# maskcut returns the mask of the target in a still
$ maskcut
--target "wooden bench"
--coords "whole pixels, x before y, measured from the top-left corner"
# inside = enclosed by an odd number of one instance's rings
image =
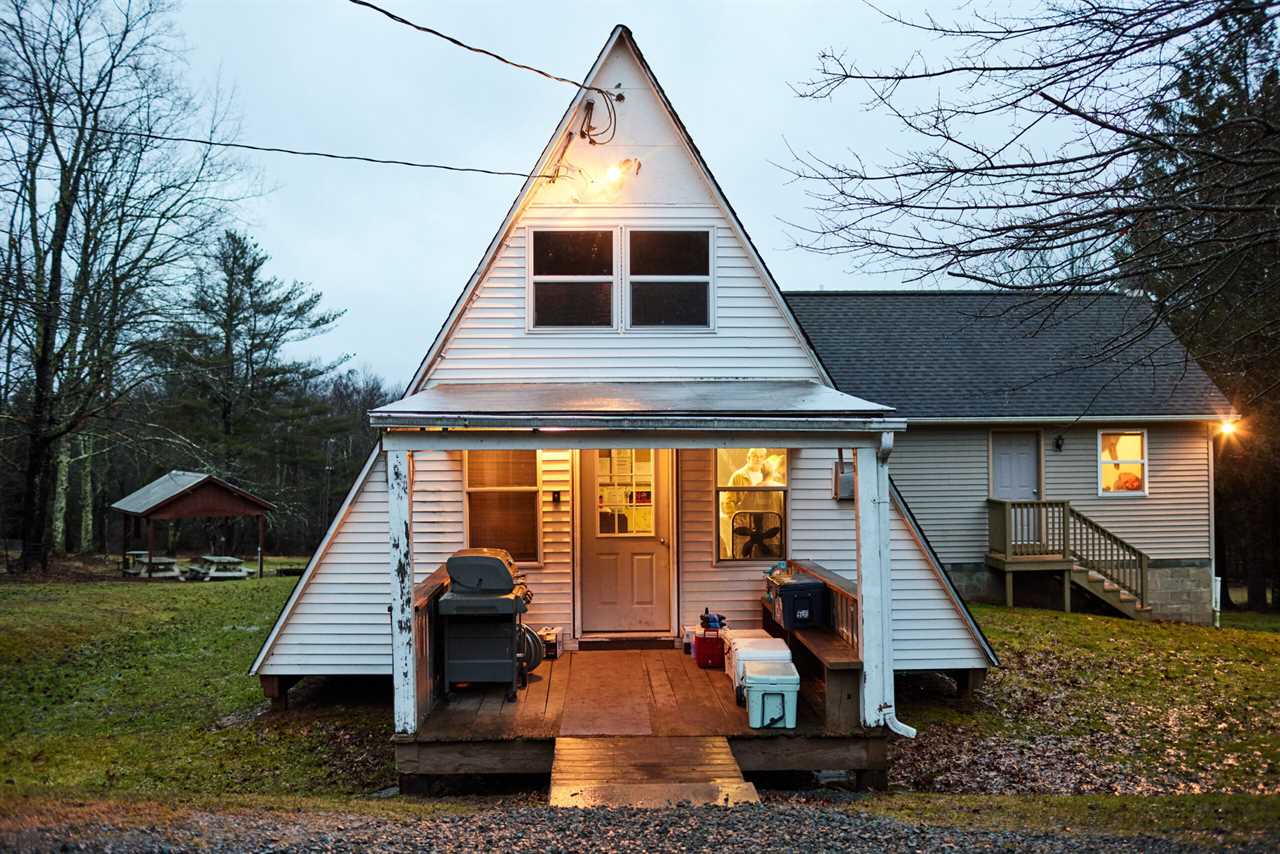
[[[762,597],[763,625],[770,634],[787,640],[797,667],[802,676],[801,691],[803,698],[823,715],[825,731],[832,734],[848,734],[860,729],[860,691],[862,662],[857,647],[857,594],[853,583],[810,561],[790,561],[791,568],[822,580],[827,587],[830,611],[825,622],[827,627],[813,627],[787,630],[776,621],[768,597]]]

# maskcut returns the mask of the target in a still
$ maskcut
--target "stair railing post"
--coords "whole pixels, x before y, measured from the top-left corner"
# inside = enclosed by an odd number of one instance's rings
[[[1005,540],[1004,545],[1004,553],[1007,559],[1013,557],[1013,506],[1011,501],[1004,501],[1004,508],[1005,517],[1004,534]]]
[[[1061,504],[1061,523],[1062,555],[1064,560],[1068,562],[1072,560],[1071,544],[1071,525],[1070,506],[1069,501]]]
[[[1144,606],[1148,604],[1147,595],[1148,559],[1146,553],[1139,553],[1138,559],[1139,565],[1139,598]]]

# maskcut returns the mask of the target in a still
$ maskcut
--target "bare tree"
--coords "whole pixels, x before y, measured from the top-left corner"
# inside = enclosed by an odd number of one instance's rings
[[[1053,0],[1028,15],[968,12],[956,23],[885,17],[940,44],[940,63],[916,55],[888,70],[862,69],[835,50],[822,53],[818,74],[797,89],[806,98],[832,98],[851,85],[863,88],[870,108],[884,112],[905,130],[913,148],[876,163],[855,153],[846,161],[811,153],[798,154],[795,171],[815,198],[816,223],[802,227],[801,243],[818,252],[850,255],[866,269],[896,273],[911,281],[955,281],[1023,292],[1048,324],[1069,296],[1117,292],[1149,295],[1152,314],[1099,340],[1092,357],[1151,365],[1167,358],[1141,345],[1157,321],[1171,321],[1198,356],[1241,371],[1274,354],[1280,301],[1255,297],[1273,291],[1255,259],[1280,237],[1280,139],[1274,102],[1261,83],[1275,72],[1275,52],[1248,52],[1249,34],[1273,30],[1277,0],[1124,0]],[[1189,74],[1209,59],[1251,96],[1238,109],[1203,113],[1197,122],[1173,120],[1184,114]],[[1241,403],[1266,395],[1271,383],[1249,385]],[[1248,303],[1254,311],[1239,325],[1238,309]]]
[[[199,106],[174,75],[176,60],[164,0],[8,0],[0,18],[0,190],[6,206],[7,231],[3,273],[6,343],[13,355],[6,381],[5,417],[24,453],[23,567],[45,562],[57,447],[106,413],[156,371],[155,341],[173,321],[173,291],[189,274],[201,243],[219,221],[226,200],[222,192],[234,170],[213,148],[179,146],[156,137],[204,134],[211,139],[219,132],[220,116]]]

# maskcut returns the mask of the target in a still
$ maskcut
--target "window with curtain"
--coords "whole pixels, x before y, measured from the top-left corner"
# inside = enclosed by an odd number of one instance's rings
[[[1104,495],[1145,494],[1147,490],[1147,437],[1145,431],[1099,431],[1099,492]]]
[[[506,549],[518,562],[537,562],[539,558],[539,503],[537,450],[472,450],[465,454],[468,546]]]
[[[752,448],[748,449],[716,449],[716,499],[718,518],[718,559],[723,561],[736,560],[776,560],[785,557],[787,470],[787,449]]]

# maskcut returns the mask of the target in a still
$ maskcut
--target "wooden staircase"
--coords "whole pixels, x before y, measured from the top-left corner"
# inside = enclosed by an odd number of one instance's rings
[[[1006,604],[1012,607],[1013,574],[1020,571],[1055,571],[1063,573],[1063,607],[1070,611],[1070,588],[1074,586],[1084,590],[1131,619],[1150,620],[1153,616],[1147,603],[1149,559],[1145,553],[1073,507],[1066,501],[1011,501],[988,499],[989,564],[1006,572]]]
[[[1070,580],[1073,585],[1086,591],[1132,619],[1146,621],[1152,620],[1151,607],[1146,605],[1132,592],[1125,589],[1099,572],[1080,565],[1074,565],[1070,571]]]

